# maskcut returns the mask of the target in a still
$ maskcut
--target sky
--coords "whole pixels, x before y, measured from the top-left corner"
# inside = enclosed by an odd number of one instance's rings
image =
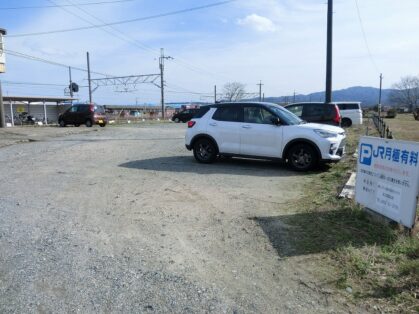
[[[197,101],[211,101],[215,84],[220,93],[226,83],[236,81],[245,84],[247,93],[258,93],[258,83],[262,80],[265,97],[310,93],[324,90],[325,80],[327,0],[238,0],[207,8],[161,17],[103,27],[43,35],[23,36],[19,35],[95,25],[152,16],[217,3],[221,0],[0,0],[0,28],[6,28],[5,49],[76,67],[86,69],[86,52],[90,51],[91,71],[118,76],[152,74],[159,73],[158,58],[163,47],[166,55],[174,58],[165,61],[166,102]],[[384,75],[383,87],[388,88],[403,76],[419,74],[419,40],[417,40],[419,0],[334,0],[333,90],[357,86],[378,86],[380,72]],[[20,58],[6,53],[6,73],[0,75],[5,95],[36,95],[63,96],[69,77],[67,68]],[[93,92],[93,101],[102,104],[160,103],[160,90],[153,84],[140,84],[122,92],[121,87],[100,87]],[[76,96],[82,101],[88,100],[87,72],[72,69],[72,79],[82,87]],[[16,83],[38,83],[55,85],[24,85]],[[104,78],[100,74],[93,73],[91,78]]]

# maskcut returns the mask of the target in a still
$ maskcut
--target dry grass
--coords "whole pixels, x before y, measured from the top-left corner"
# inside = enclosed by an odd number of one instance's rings
[[[419,121],[415,120],[412,114],[399,114],[393,119],[385,119],[386,124],[388,124],[393,134],[396,139],[400,139],[414,141],[419,141]]]
[[[347,157],[339,163],[331,166],[320,173],[312,173],[306,188],[306,195],[297,205],[298,211],[305,214],[296,215],[286,223],[300,228],[291,229],[298,233],[290,235],[290,239],[294,239],[294,245],[300,254],[311,254],[317,261],[318,267],[328,269],[329,277],[332,272],[335,284],[352,302],[371,308],[375,306],[383,312],[394,312],[415,313],[419,312],[419,236],[410,237],[404,230],[400,230],[397,225],[389,225],[373,221],[365,213],[354,201],[336,198],[338,192],[345,183],[350,171],[355,169],[356,158],[352,156],[358,144],[359,137],[366,134],[366,127],[348,129]],[[375,130],[370,128],[369,134],[374,136]],[[347,293],[348,286],[352,289],[352,293]],[[402,120],[403,116],[393,122]]]

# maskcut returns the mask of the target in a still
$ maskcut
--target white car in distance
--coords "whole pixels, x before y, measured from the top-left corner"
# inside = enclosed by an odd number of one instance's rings
[[[361,104],[360,102],[334,102],[331,104],[334,104],[338,106],[340,113],[342,117],[341,125],[344,127],[349,127],[353,125],[362,125],[363,121],[363,115],[362,111]]]
[[[315,168],[320,161],[327,162],[336,162],[341,159],[345,151],[346,134],[342,128],[323,124],[307,123],[289,111],[278,105],[272,103],[256,102],[242,102],[238,103],[220,103],[202,107],[196,116],[189,122],[185,138],[185,145],[188,150],[192,150],[197,161],[203,163],[213,163],[218,156],[238,157],[287,161],[294,170],[305,171]]]

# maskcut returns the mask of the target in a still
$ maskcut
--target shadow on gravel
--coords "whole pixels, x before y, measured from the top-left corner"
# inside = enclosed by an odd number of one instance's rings
[[[118,165],[125,168],[157,171],[178,172],[202,174],[225,174],[270,177],[281,177],[302,175],[299,173],[288,170],[285,164],[277,162],[258,160],[240,159],[236,158],[226,159],[221,158],[212,164],[200,164],[191,156],[172,156],[170,157],[160,157],[148,159],[133,161]]]
[[[301,213],[288,215],[269,217],[256,217],[251,219],[257,222],[268,237],[273,246],[277,251],[278,255],[282,257],[287,257],[320,253],[326,251],[339,249],[350,245],[354,247],[362,247],[366,245],[386,245],[390,244],[395,240],[393,235],[385,225],[370,221],[365,213],[361,211],[339,210],[332,211]]]

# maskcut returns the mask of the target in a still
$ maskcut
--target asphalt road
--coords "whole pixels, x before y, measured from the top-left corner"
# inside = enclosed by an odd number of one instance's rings
[[[47,313],[90,312],[107,313],[122,312],[149,313],[326,313],[347,312],[346,306],[335,302],[332,296],[315,288],[315,279],[304,270],[304,258],[285,254],[291,249],[283,242],[283,250],[274,247],[258,219],[290,214],[287,203],[298,200],[305,176],[291,171],[277,163],[236,160],[223,160],[211,165],[198,164],[184,147],[183,140],[185,125],[162,124],[143,126],[97,128],[60,137],[53,137],[54,127],[30,143],[16,144],[0,148],[0,313]],[[279,220],[273,223],[286,232],[286,227]]]

